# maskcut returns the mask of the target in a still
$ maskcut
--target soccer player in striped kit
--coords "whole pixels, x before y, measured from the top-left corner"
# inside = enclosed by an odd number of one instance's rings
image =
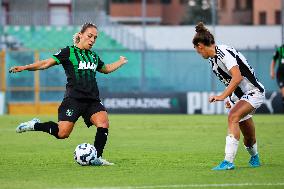
[[[26,70],[31,71],[47,69],[55,65],[61,64],[64,68],[67,79],[66,90],[64,98],[58,110],[58,122],[49,121],[49,122],[40,123],[39,119],[34,118],[33,120],[22,123],[16,128],[16,132],[20,133],[28,131],[42,131],[54,136],[58,139],[64,139],[69,137],[78,118],[82,116],[87,127],[94,125],[97,127],[97,130],[94,143],[100,161],[95,161],[96,165],[114,165],[101,157],[107,140],[109,124],[107,111],[101,102],[99,95],[99,90],[97,85],[96,76],[96,71],[106,74],[111,73],[127,63],[127,59],[121,55],[118,61],[110,64],[105,64],[96,53],[91,50],[98,36],[97,26],[91,23],[85,23],[82,27],[79,33],[74,34],[74,45],[62,49],[50,58],[36,62],[35,63],[23,66],[16,66],[11,68],[10,72],[14,73]]]
[[[213,71],[220,81],[224,83],[226,87],[224,91],[219,95],[209,97],[209,102],[224,101],[227,108],[229,108],[228,119],[228,135],[226,136],[225,153],[225,158],[219,165],[213,168],[213,170],[230,170],[235,168],[234,161],[238,148],[240,137],[240,132],[242,132],[244,139],[244,144],[246,149],[251,156],[249,161],[250,167],[256,167],[260,166],[259,154],[258,154],[254,123],[252,119],[252,116],[256,109],[261,106],[265,99],[265,90],[263,85],[258,81],[252,68],[248,63],[246,59],[242,54],[232,47],[224,45],[216,45],[215,42],[214,37],[201,21],[195,28],[196,33],[192,41],[195,49],[204,59],[208,59]]]

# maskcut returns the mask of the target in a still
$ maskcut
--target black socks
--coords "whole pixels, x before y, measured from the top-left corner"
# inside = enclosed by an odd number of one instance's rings
[[[50,134],[54,136],[58,139],[59,138],[58,135],[59,130],[58,125],[57,123],[50,121],[49,122],[41,123],[35,123],[34,128],[35,131],[42,131]]]
[[[95,138],[94,145],[97,151],[97,157],[101,157],[103,153],[104,148],[106,144],[108,135],[108,128],[97,127],[97,132]],[[42,131],[54,136],[58,139],[59,138],[58,135],[59,130],[58,125],[57,123],[50,121],[49,122],[41,123],[35,123],[34,128],[35,131]]]
[[[101,157],[103,153],[104,148],[107,141],[108,133],[108,128],[105,128],[99,127],[98,126],[97,131],[95,138],[94,145],[97,151],[97,157]]]

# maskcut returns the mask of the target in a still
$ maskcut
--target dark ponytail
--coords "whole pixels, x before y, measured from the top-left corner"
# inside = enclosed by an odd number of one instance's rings
[[[192,43],[193,43],[195,47],[196,45],[197,47],[198,43],[202,43],[206,46],[211,46],[209,45],[215,44],[214,36],[210,33],[210,32],[205,26],[202,22],[199,22],[195,27],[196,34],[195,35],[192,41]]]

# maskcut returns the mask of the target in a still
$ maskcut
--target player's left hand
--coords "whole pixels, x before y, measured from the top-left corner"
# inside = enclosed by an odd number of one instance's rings
[[[120,56],[120,62],[123,64],[127,63],[128,61],[126,57],[122,56]]]

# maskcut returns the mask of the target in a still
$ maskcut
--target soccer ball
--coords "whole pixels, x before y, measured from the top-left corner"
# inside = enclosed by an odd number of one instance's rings
[[[83,166],[90,165],[91,165],[91,162],[97,158],[97,152],[94,146],[88,143],[82,143],[77,146],[74,152],[74,160],[79,164]]]

